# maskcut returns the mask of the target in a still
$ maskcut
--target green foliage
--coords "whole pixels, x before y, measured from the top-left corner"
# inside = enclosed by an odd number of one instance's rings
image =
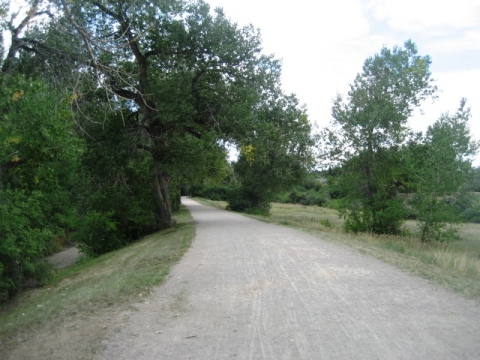
[[[2,111],[0,127],[0,238],[2,239],[0,253],[1,270],[0,275],[0,299],[13,296],[19,289],[42,283],[44,278],[49,272],[37,260],[59,247],[59,239],[64,239],[74,224],[75,212],[72,191],[78,154],[81,150],[81,143],[75,138],[69,115],[68,104],[59,94],[42,82],[31,81],[19,76],[8,76],[1,74],[0,79],[0,107]]]
[[[244,186],[232,189],[229,194],[227,199],[228,203],[227,209],[239,212],[244,212],[246,213],[265,216],[268,215],[271,207],[270,201],[264,201],[267,199],[263,196],[260,196],[257,191],[252,191],[248,188]]]
[[[37,272],[41,267],[38,262],[39,258],[43,256],[47,245],[54,235],[49,219],[42,207],[45,197],[41,192],[35,191],[31,193],[21,190],[4,190],[2,194],[2,202],[0,209],[0,301],[10,298],[20,289],[43,282],[43,275],[49,275]]]
[[[231,185],[227,185],[219,184],[221,185],[203,184],[197,184],[199,185],[185,186],[183,194],[188,196],[205,198],[216,201],[226,201],[230,192],[231,192],[233,188]]]
[[[76,239],[79,243],[80,248],[89,255],[99,255],[119,248],[123,246],[127,243],[125,235],[118,229],[118,223],[114,218],[115,212],[113,211],[103,213],[93,210],[86,215],[80,225],[75,236]]]
[[[470,191],[480,193],[480,167],[478,167],[473,169],[472,170],[472,176],[470,184]]]
[[[476,193],[468,193],[469,202],[460,208],[460,217],[462,222],[469,223],[467,222],[474,223],[480,223],[480,194]]]
[[[310,133],[311,128],[304,110],[298,106],[298,100],[293,96],[286,96],[276,92],[274,97],[266,100],[256,113],[256,123],[251,134],[245,138],[244,143],[240,148],[240,155],[234,166],[235,171],[240,183],[240,189],[232,195],[228,202],[231,210],[242,211],[246,209],[251,212],[256,208],[263,213],[267,213],[271,203],[280,192],[291,188],[305,177],[311,164],[311,146],[313,142]],[[241,201],[240,196],[244,197]]]
[[[431,83],[429,67],[431,62],[428,56],[418,56],[416,46],[410,41],[406,41],[403,48],[395,47],[391,50],[384,47],[379,54],[365,60],[362,73],[358,74],[350,90],[346,101],[339,95],[335,101],[332,109],[333,119],[331,126],[323,134],[326,147],[326,156],[337,165],[341,165],[341,172],[335,183],[335,188],[343,197],[342,215],[346,217],[346,228],[352,231],[364,231],[375,233],[397,234],[404,217],[402,201],[397,197],[397,193],[404,185],[405,171],[401,157],[400,148],[409,135],[406,123],[413,110],[424,99],[432,95],[436,89]]]
[[[322,206],[326,204],[330,199],[327,188],[318,180],[316,178],[314,174],[311,174],[301,182],[293,187],[293,189],[287,191],[282,193],[277,196],[276,201],[282,203],[289,203],[307,205],[311,205]]]
[[[85,137],[86,148],[82,158],[82,180],[77,189],[80,200],[80,212],[77,222],[77,230],[71,235],[88,255],[99,255],[121,247],[155,230],[155,221],[151,194],[152,182],[150,177],[152,162],[148,154],[132,145],[129,135],[129,123],[126,119],[125,127],[120,127],[116,124],[118,120],[114,114],[106,119],[101,130],[94,123],[90,126],[96,130],[95,137]]]
[[[479,144],[472,140],[469,133],[468,124],[470,117],[470,109],[465,107],[465,100],[462,100],[457,113],[453,115],[447,113],[442,115],[439,120],[429,127],[421,144],[416,143],[410,145],[411,161],[411,170],[415,177],[415,195],[411,205],[417,211],[422,241],[437,240],[451,240],[455,231],[451,224],[460,222],[459,208],[464,207],[472,197],[468,195],[469,182],[472,173],[470,156],[476,153]]]

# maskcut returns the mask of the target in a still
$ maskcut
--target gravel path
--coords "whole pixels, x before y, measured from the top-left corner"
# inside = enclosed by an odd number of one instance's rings
[[[198,223],[195,241],[180,263],[175,266],[165,284],[157,288],[146,301],[121,314],[106,340],[97,359],[480,359],[480,308],[477,304],[372,258],[360,254],[352,250],[288,228],[264,223],[236,214],[203,206],[189,199],[182,199]]]

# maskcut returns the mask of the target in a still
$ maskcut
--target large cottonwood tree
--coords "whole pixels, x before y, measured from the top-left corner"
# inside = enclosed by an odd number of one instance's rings
[[[219,9],[213,14],[205,2],[186,3],[182,1],[128,1],[122,0],[73,2],[62,0],[57,3],[63,11],[68,24],[85,50],[85,57],[77,68],[90,82],[90,87],[97,95],[99,87],[104,91],[96,101],[100,100],[112,110],[119,111],[136,118],[136,126],[131,131],[132,139],[137,149],[145,151],[151,156],[153,185],[158,227],[170,226],[172,222],[169,193],[170,183],[175,167],[188,166],[188,158],[183,156],[181,164],[172,154],[180,152],[175,147],[180,137],[212,138],[229,140],[240,137],[249,128],[253,119],[253,110],[261,99],[261,95],[275,87],[279,79],[280,69],[277,61],[261,54],[260,34],[252,27],[238,28]],[[85,79],[82,86],[74,90],[76,103],[79,107],[78,114],[85,114],[83,107],[91,106],[91,95],[86,93]]]

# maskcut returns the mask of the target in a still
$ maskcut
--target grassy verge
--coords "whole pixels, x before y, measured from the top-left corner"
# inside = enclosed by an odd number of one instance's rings
[[[272,204],[271,215],[267,217],[257,216],[251,216],[263,221],[284,225],[307,231],[327,240],[341,243],[354,248],[361,252],[375,257],[437,283],[447,288],[463,294],[470,298],[480,300],[480,224],[462,224],[459,228],[459,239],[449,244],[439,243],[421,244],[414,233],[417,227],[415,222],[409,221],[405,226],[414,235],[410,236],[373,236],[369,234],[349,234],[342,231],[343,220],[338,217],[338,213],[332,209],[291,204]],[[201,199],[197,199],[205,204],[225,209],[227,203]]]
[[[77,342],[70,350],[76,352],[75,358],[89,358],[99,344],[105,329],[106,320],[120,309],[125,308],[130,304],[139,301],[148,294],[153,286],[161,283],[169,272],[171,266],[177,262],[189,247],[194,236],[195,229],[191,216],[184,207],[174,215],[178,224],[170,229],[156,233],[124,248],[94,259],[83,259],[74,266],[58,273],[54,279],[45,287],[24,293],[11,302],[0,308],[0,358],[6,358],[11,351],[22,345],[24,341],[32,341],[31,346],[35,346],[35,336],[40,334],[49,341],[54,342],[56,337],[61,339],[66,328],[70,329],[73,337],[78,336]],[[39,349],[38,358],[62,358],[58,353],[50,356]],[[50,343],[50,348],[56,346]]]

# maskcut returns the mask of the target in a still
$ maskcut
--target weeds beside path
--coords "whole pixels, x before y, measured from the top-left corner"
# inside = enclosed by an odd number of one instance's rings
[[[48,285],[42,288],[26,292],[10,303],[0,308],[0,358],[4,360],[9,359],[90,359],[110,326],[110,318],[124,308],[148,295],[152,287],[161,283],[169,272],[171,266],[178,261],[191,244],[195,231],[192,219],[188,211],[183,207],[175,216],[177,224],[174,228],[156,233],[127,247],[94,259],[87,259],[70,268],[59,272],[54,280]]]

